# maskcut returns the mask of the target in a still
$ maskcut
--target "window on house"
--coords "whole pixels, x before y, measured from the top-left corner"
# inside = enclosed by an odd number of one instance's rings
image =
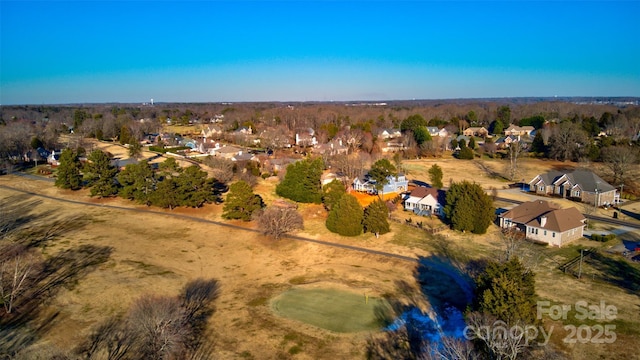
[[[554,232],[552,232],[552,237],[556,238],[555,237],[556,233]]]
[[[535,229],[535,233],[537,236],[538,232],[538,229]]]
[[[543,187],[542,185],[538,187],[539,192],[540,191],[544,191],[544,185]]]
[[[547,231],[545,229],[544,234],[545,237],[547,235]]]

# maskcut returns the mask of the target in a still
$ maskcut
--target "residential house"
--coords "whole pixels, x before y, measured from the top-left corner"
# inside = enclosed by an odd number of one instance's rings
[[[483,127],[469,127],[463,131],[463,135],[467,136],[486,137],[490,134],[489,133],[487,129]]]
[[[305,129],[301,129],[295,132],[295,145],[302,147],[308,147],[317,145],[318,143],[317,139],[315,135],[315,131],[311,128],[307,128]]]
[[[319,154],[331,156],[341,154],[347,154],[349,149],[345,146],[343,144],[341,139],[334,139],[325,144],[320,144],[315,146],[312,151]]]
[[[501,137],[495,141],[495,143],[498,149],[504,149],[509,148],[510,144],[514,142],[520,141],[520,136],[512,135],[508,135],[510,136],[505,136]]]
[[[391,175],[387,177],[387,183],[383,186],[382,190],[383,194],[395,192],[399,193],[407,190],[408,182],[404,174],[399,174],[396,176]],[[353,190],[373,194],[377,193],[376,185],[376,181],[372,179],[367,174],[363,176],[357,177],[352,181],[352,186]]]
[[[235,131],[236,134],[248,135],[252,135],[253,133],[253,131],[251,127],[250,127],[245,126],[241,127],[236,130]]]
[[[381,147],[381,151],[384,153],[391,152],[398,152],[404,150],[404,143],[401,141],[391,141],[384,143],[385,144]]]
[[[222,137],[224,130],[219,126],[207,126],[202,129],[201,134],[202,137],[212,139],[218,139]]]
[[[62,151],[53,151],[48,155],[47,159],[47,163],[54,167],[60,165],[60,156]]]
[[[242,149],[238,147],[232,146],[223,145],[223,146],[215,151],[215,156],[219,156],[224,158],[227,159],[232,160],[237,154],[242,152]]]
[[[286,170],[287,166],[292,163],[296,162],[298,160],[291,158],[273,158],[275,159],[268,158],[263,163],[263,169],[270,172],[275,173]]]
[[[128,157],[130,158],[123,159],[119,158],[115,158],[110,160],[110,164],[120,171],[124,170],[125,169],[127,165],[134,165],[139,163],[139,161],[135,158]]]
[[[445,128],[440,129],[437,127],[427,127],[427,129],[431,137],[446,137],[450,134],[449,133]]]
[[[429,187],[419,186],[414,188],[404,200],[404,209],[407,211],[411,211],[420,216],[426,216],[435,215],[439,217],[443,215],[443,211],[445,200],[445,191]]]
[[[210,122],[213,123],[218,123],[223,121],[224,119],[224,115],[222,114],[215,114],[213,118],[210,119]]]
[[[574,207],[562,209],[550,202],[539,200],[523,203],[503,213],[499,217],[499,224],[501,228],[508,229],[514,229],[523,233],[527,239],[559,247],[571,241],[581,238],[583,234],[586,218]]]
[[[249,153],[241,151],[238,152],[231,157],[231,160],[235,162],[242,161],[256,161],[257,159],[254,154]]]
[[[216,151],[221,148],[221,144],[212,140],[208,140],[206,139],[203,141],[198,143],[196,150],[201,153],[210,155],[214,156],[216,155]]]
[[[401,131],[398,129],[383,129],[379,131],[378,136],[380,138],[384,140],[398,138],[402,136]]]
[[[504,131],[505,136],[511,136],[509,135],[518,136],[531,136],[532,131],[536,129],[532,126],[522,126],[522,127],[514,125],[511,125],[506,129]]]
[[[619,200],[619,195],[615,188],[590,170],[582,169],[567,172],[557,171],[552,171],[538,175],[529,182],[530,191],[537,194],[550,195],[554,195],[579,201],[597,206],[616,204]]]
[[[321,176],[321,182],[322,186],[323,186],[330,183],[334,180],[337,180],[344,184],[347,184],[349,180],[348,176],[342,172],[324,172]]]

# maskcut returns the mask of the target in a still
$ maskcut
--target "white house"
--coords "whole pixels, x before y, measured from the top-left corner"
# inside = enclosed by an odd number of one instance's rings
[[[420,186],[413,189],[409,195],[404,199],[404,209],[407,211],[412,211],[418,215],[425,216],[431,215],[442,216],[443,212],[445,193],[443,190],[439,190],[434,188],[429,188]]]
[[[383,129],[378,133],[378,137],[382,139],[390,139],[397,138],[402,136],[401,131],[398,129]]]
[[[399,193],[407,190],[408,182],[404,174],[398,174],[396,177],[391,175],[387,177],[387,184],[383,185],[382,192],[385,194],[395,192]],[[353,190],[362,192],[373,193],[377,193],[376,185],[376,181],[370,178],[368,174],[363,176],[357,177],[352,181],[352,186]]]
[[[315,131],[311,128],[303,129],[296,132],[295,137],[295,145],[303,147],[316,146],[318,143],[317,139],[315,135]]]
[[[446,137],[450,134],[449,133],[445,128],[440,129],[437,127],[427,127],[427,129],[431,137]]]

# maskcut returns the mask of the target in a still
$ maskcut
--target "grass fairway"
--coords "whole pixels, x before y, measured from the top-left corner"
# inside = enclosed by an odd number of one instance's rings
[[[367,301],[365,295],[334,289],[295,289],[287,291],[274,298],[271,303],[272,308],[278,315],[303,322],[308,324],[328,330],[341,333],[355,332],[380,329],[385,324],[384,315],[389,307],[388,303],[383,299],[368,297]]]

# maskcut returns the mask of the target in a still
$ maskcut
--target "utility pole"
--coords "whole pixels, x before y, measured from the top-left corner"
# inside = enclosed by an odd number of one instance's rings
[[[623,192],[624,184],[624,183],[620,185],[620,196],[619,198],[621,201]]]

